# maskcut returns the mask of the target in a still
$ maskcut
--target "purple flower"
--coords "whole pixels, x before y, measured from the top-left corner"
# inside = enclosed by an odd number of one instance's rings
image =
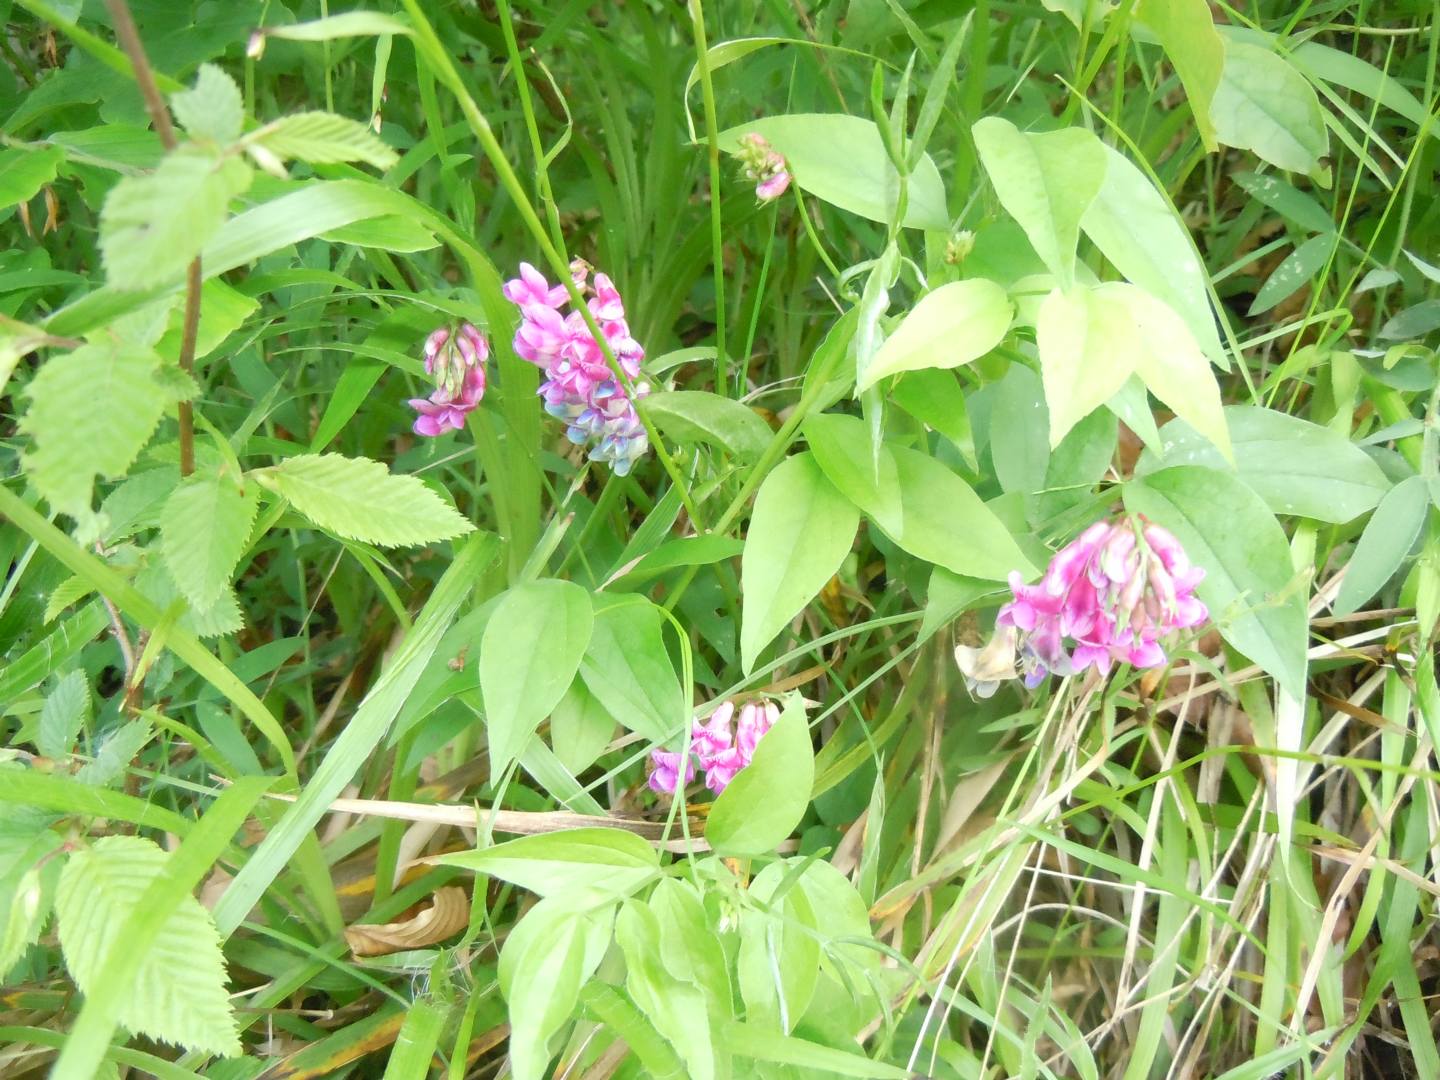
[[[759,742],[779,718],[779,708],[772,702],[750,702],[741,707],[732,732],[732,718],[736,717],[735,704],[727,701],[719,706],[705,722],[695,721],[692,726],[689,754],[684,757],[685,784],[694,778],[696,762],[706,773],[705,785],[717,794],[724,790],[740,771],[751,763]],[[673,792],[679,777],[682,756],[678,751],[652,750],[649,786],[659,793]]]
[[[608,462],[616,475],[624,476],[648,449],[648,438],[635,406],[606,361],[604,349],[589,329],[581,310],[560,313],[569,296],[563,287],[552,287],[534,267],[522,262],[519,277],[504,284],[504,295],[521,308],[522,321],[514,340],[516,354],[543,369],[546,377],[539,389],[547,413],[565,422],[567,438],[577,445],[589,447],[589,459]],[[638,380],[645,351],[630,334],[622,298],[610,278],[601,272],[591,276],[591,266],[577,258],[570,266],[573,284],[583,294],[589,293],[585,303],[617,363],[631,381],[637,398],[649,393],[649,385]]]
[[[1205,572],[1191,565],[1176,537],[1161,527],[1137,518],[1123,517],[1114,523],[1098,522],[1056,553],[1039,583],[1027,587],[1018,573],[1009,575],[1013,600],[1000,609],[996,625],[1018,631],[1020,671],[1032,689],[1048,674],[1070,675],[1094,667],[1103,677],[1115,661],[1137,668],[1159,667],[1168,661],[1161,641],[1178,630],[1199,626],[1209,614],[1193,591]]]
[[[412,427],[416,434],[431,437],[441,435],[447,430],[462,430],[467,416],[482,400],[486,386],[485,364],[489,354],[488,341],[476,327],[466,321],[453,333],[449,327],[438,328],[426,337],[423,349],[425,370],[434,380],[435,388],[428,398],[411,399],[408,403],[419,413]]]
[[[781,196],[788,188],[792,178],[789,172],[785,158],[775,150],[764,137],[757,132],[750,132],[740,138],[740,148],[738,156],[744,165],[744,173],[747,178],[756,182],[756,195],[761,202],[769,202]]]

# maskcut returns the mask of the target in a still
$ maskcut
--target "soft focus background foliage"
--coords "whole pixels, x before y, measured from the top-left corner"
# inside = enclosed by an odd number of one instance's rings
[[[342,0],[0,0],[0,462],[0,979],[0,1069],[5,1075],[213,1077],[1405,1077],[1440,1077],[1440,773],[1435,638],[1440,612],[1438,10],[1422,3],[916,0],[451,0],[352,10]],[[1011,665],[974,669],[1014,570],[1029,582],[1085,526],[1124,509],[1167,526],[1201,568],[1212,624],[1170,640],[1167,665],[1022,684]],[[644,360],[650,451],[624,476],[578,452],[534,396],[540,375],[510,347],[520,314],[501,289],[525,261],[555,281],[575,256],[613,278]],[[765,699],[779,718],[731,786],[674,803],[646,787],[652,748],[681,749],[693,715]],[[489,336],[488,390],[462,430],[420,437],[406,402],[431,393],[421,346],[432,330],[467,321]],[[747,131],[763,135],[794,175],[784,195],[762,202],[736,155]],[[131,65],[138,41],[156,85],[147,102]]]

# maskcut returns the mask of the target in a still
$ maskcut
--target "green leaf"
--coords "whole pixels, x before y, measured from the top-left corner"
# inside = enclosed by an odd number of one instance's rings
[[[36,150],[12,149],[0,150],[0,211],[18,203],[28,202],[46,185],[54,180],[60,165],[65,159],[65,152],[59,146]]]
[[[757,495],[742,557],[742,615],[741,646],[743,670],[750,673],[759,654],[836,574],[854,541],[859,522],[859,512],[826,477],[812,454],[804,453],[787,458],[766,477]]]
[[[1067,287],[1072,281],[1081,219],[1100,191],[1106,171],[1107,160],[1103,145],[1093,133],[1075,127],[1041,134],[1023,133],[1008,121],[992,116],[976,121],[971,130],[979,156],[1005,210],[1021,225],[1040,259]]]
[[[651,845],[633,833],[609,827],[586,827],[524,837],[472,851],[446,853],[435,860],[444,865],[456,866],[497,877],[547,898],[559,898],[576,907],[592,906],[631,894],[648,884],[659,874],[659,857]]]
[[[686,1066],[686,1076],[699,1080],[712,1080],[716,1075],[716,1046],[712,1045],[706,997],[693,983],[675,978],[667,969],[662,956],[662,936],[659,920],[649,907],[632,900],[623,905],[616,921],[615,937],[624,955],[626,966],[626,990],[657,1030],[678,1051]]]
[[[712,393],[699,391],[654,392],[642,399],[642,408],[665,435],[679,443],[703,443],[720,447],[741,462],[754,462],[763,452],[774,434],[767,423],[752,409],[738,402]]]
[[[1134,371],[1152,394],[1213,443],[1227,460],[1233,457],[1229,435],[1222,410],[1219,386],[1209,362],[1179,316],[1162,301],[1134,286],[1121,283],[1110,283],[1097,287],[1099,291],[1119,301],[1133,320],[1136,352],[1133,358]]]
[[[244,117],[243,101],[239,87],[223,69],[211,63],[204,63],[199,66],[194,87],[171,96],[171,108],[176,120],[192,138],[203,138],[225,146],[237,140],[241,133]]]
[[[108,194],[100,217],[100,246],[109,284],[120,289],[138,290],[175,281],[224,224],[231,198],[248,189],[252,170],[234,158],[220,161],[206,154],[183,149],[168,154],[152,175],[122,178]]]
[[[49,918],[60,864],[56,856],[63,841],[58,834],[42,826],[42,820],[27,819],[23,810],[20,815],[11,815],[0,827],[0,980],[4,980],[29,947],[38,940]]]
[[[842,414],[820,413],[807,418],[803,426],[804,434],[816,461],[832,485],[889,534],[899,534],[904,528],[904,511],[900,497],[899,482],[894,457],[888,446],[874,447],[868,427],[862,419]]]
[[[1382,588],[1399,567],[1413,546],[1425,523],[1430,503],[1426,478],[1414,475],[1399,483],[1384,496],[1362,534],[1349,563],[1334,605],[1335,615],[1347,615],[1356,611]]]
[[[118,1022],[134,1032],[197,1051],[235,1057],[242,1050],[226,986],[226,973],[218,934],[208,912],[191,895],[182,897],[159,931],[136,971],[133,988],[117,1005]],[[67,967],[82,993],[94,992],[95,979],[108,964],[111,951],[126,947],[117,935],[151,884],[163,871],[169,856],[153,842],[135,836],[108,836],[71,855],[62,872],[56,898],[58,932]]]
[[[1295,515],[1338,524],[1348,522],[1376,506],[1391,487],[1385,474],[1369,455],[1336,432],[1291,415],[1253,406],[1230,406],[1223,409],[1235,455],[1234,471],[1276,514]],[[1230,468],[1210,444],[1183,421],[1173,421],[1162,428],[1163,455],[1144,454],[1136,471],[1145,474],[1170,465],[1191,464],[1226,471]]]
[[[1050,418],[1049,443],[1053,450],[1073,425],[1118,393],[1134,369],[1135,358],[1141,349],[1130,312],[1116,294],[1100,289],[1080,287],[1067,292],[1056,288],[1045,297],[1037,314],[1036,330],[1042,380]]]
[[[722,151],[733,154],[739,149],[741,136],[757,131],[784,157],[796,185],[817,198],[876,222],[889,223],[898,207],[899,176],[889,158],[878,128],[869,120],[843,114],[793,114],[762,118],[721,132],[716,139]],[[950,227],[943,182],[931,157],[923,156],[908,179],[907,207],[903,224],[907,227],[940,230]]]
[[[154,733],[144,716],[124,723],[106,733],[100,738],[91,758],[76,774],[76,780],[97,787],[110,786],[124,775],[134,760],[149,742]]]
[[[122,346],[87,345],[47,361],[25,390],[31,403],[19,427],[36,442],[24,461],[34,483],[55,509],[82,521],[90,516],[93,479],[123,476],[149,440],[173,396],[154,379],[159,358],[153,351]]]
[[[895,383],[890,392],[890,398],[898,406],[951,441],[960,451],[971,469],[978,471],[974,438],[965,395],[955,375],[947,370],[929,369],[909,373]]]
[[[924,296],[877,351],[857,384],[857,391],[863,392],[882,378],[902,372],[930,368],[953,368],[972,361],[987,353],[1000,343],[1009,327],[1014,310],[1004,290],[992,281],[979,278],[944,284]]]
[[[490,768],[497,777],[518,756],[539,725],[561,699],[574,678],[591,637],[593,615],[589,594],[578,585],[556,579],[519,584],[507,592],[491,615],[480,644],[479,669],[489,743]]]
[[[440,244],[433,232],[411,218],[398,215],[386,215],[342,226],[321,234],[321,238],[335,245],[369,247],[400,253],[408,253],[433,249]]]
[[[1042,379],[1025,364],[1012,363],[1002,379],[981,391],[988,402],[988,418],[990,455],[996,478],[1005,492],[1031,494],[1043,488],[1050,459],[1049,429],[1050,421]]]
[[[296,159],[316,164],[327,164],[361,161],[383,170],[390,168],[399,159],[396,151],[378,138],[367,125],[335,114],[319,111],[310,111],[282,118],[267,125],[246,138],[246,146],[258,146],[281,159]]]
[[[768,854],[793,833],[808,808],[814,777],[814,756],[803,704],[797,695],[790,695],[777,722],[759,741],[752,760],[716,798],[707,821],[705,837],[715,851],[725,856],[754,856]]]
[[[931,574],[926,595],[926,605],[918,638],[923,641],[964,612],[977,605],[980,600],[988,596],[1009,595],[1004,587],[995,583],[955,575],[944,568],[936,566]]]
[[[231,476],[222,473],[196,474],[184,479],[165,502],[160,525],[163,550],[167,566],[177,586],[196,609],[209,609],[232,583],[234,571],[246,549],[259,502],[255,485],[242,489]]]
[[[733,993],[726,953],[697,888],[688,881],[666,876],[657,882],[649,899],[649,906],[659,923],[661,942],[657,955],[674,977],[685,984],[698,987],[705,995],[712,1015],[728,1018],[734,1014]]]
[[[1134,163],[1114,148],[1106,146],[1106,174],[1098,195],[1083,214],[1080,226],[1109,262],[1129,281],[1169,304],[1182,318],[1206,355],[1223,366],[1224,354],[1206,286],[1210,278],[1180,217],[1167,198]]]
[[[660,609],[642,596],[627,596],[596,610],[591,637],[579,670],[588,690],[612,716],[626,728],[652,741],[664,741],[683,728],[688,720],[689,713],[675,668],[665,647],[662,632],[663,615]]]
[[[1332,233],[1312,237],[1297,246],[1274,270],[1259,289],[1247,313],[1250,317],[1268,311],[1288,298],[1311,281],[1328,262],[1335,247],[1336,239]]]
[[[606,749],[617,728],[615,719],[589,690],[582,679],[576,678],[550,713],[550,742],[556,757],[572,774],[578,776],[591,766]]]
[[[1230,178],[1251,196],[1302,228],[1314,233],[1334,233],[1335,225],[1329,212],[1310,195],[1300,191],[1279,176],[1272,174],[1259,175],[1253,172],[1243,171],[1231,174]]]
[[[1287,536],[1261,499],[1231,474],[1197,466],[1177,466],[1128,482],[1124,492],[1126,509],[1150,518],[1176,535],[1193,563],[1207,572],[1196,591],[1223,636],[1236,649],[1273,676],[1290,695],[1303,698],[1306,673],[1307,618],[1303,590],[1295,587]]]
[[[1302,74],[1273,50],[1245,42],[1226,40],[1224,69],[1210,109],[1220,141],[1236,148],[1253,150],[1262,159],[1282,169],[1309,174],[1317,171],[1328,150],[1328,137],[1318,96]]]
[[[87,679],[84,670],[74,670],[60,678],[45,699],[39,722],[36,745],[42,755],[53,760],[63,758],[73,752],[77,737],[90,711],[90,697]]]
[[[196,360],[203,359],[211,354],[259,308],[259,302],[218,279],[204,281],[201,290],[201,310],[194,354]],[[171,307],[162,335],[154,345],[162,357],[179,357],[183,337],[184,304],[176,304]]]
[[[740,922],[740,946],[737,961],[738,982],[749,1022],[786,1034],[793,1030],[813,997],[819,973],[820,948],[819,919],[803,887],[790,887],[777,896],[791,869],[784,861],[774,861],[757,874],[748,889],[749,897],[758,904],[742,911]]]
[[[183,600],[183,596],[168,567],[156,560],[135,576],[135,586],[160,612],[166,612],[179,600],[184,606],[177,624],[200,639],[227,635],[243,630],[244,620],[235,590],[227,584],[212,603],[204,607],[197,607]]]
[[[1217,148],[1215,124],[1211,116],[1212,102],[1221,78],[1226,46],[1216,30],[1207,0],[1142,0],[1135,8],[1135,17],[1158,37],[1184,86],[1196,127],[1205,148],[1213,153]]]
[[[578,1001],[580,990],[597,968],[610,941],[614,907],[586,912],[573,910],[556,901],[546,899],[535,906],[513,927],[502,947],[497,973],[499,985],[508,1005],[510,1018],[509,1063],[515,1080],[542,1080],[551,1057],[548,1042],[566,1022]]]
[[[265,36],[297,41],[316,42],[358,36],[372,36],[388,34],[410,35],[413,31],[409,23],[395,16],[372,11],[353,11],[304,22],[264,28]]]
[[[1383,340],[1401,341],[1418,338],[1440,328],[1440,299],[1428,299],[1404,309],[1386,321],[1377,334]]]
[[[299,512],[321,527],[346,538],[384,546],[423,545],[473,532],[475,526],[415,476],[390,474],[383,464],[366,458],[348,458],[337,454],[307,455],[293,456],[270,468],[251,474],[259,483],[287,499]]]

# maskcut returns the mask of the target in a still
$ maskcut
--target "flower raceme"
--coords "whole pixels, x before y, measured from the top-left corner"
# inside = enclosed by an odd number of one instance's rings
[[[650,788],[660,794],[680,792],[696,775],[696,761],[706,773],[706,785],[717,794],[723,791],[741,770],[750,764],[760,740],[779,719],[779,708],[772,702],[752,702],[740,707],[737,718],[735,703],[726,701],[706,720],[693,722],[688,753],[658,749],[651,751],[651,770],[648,781]]]
[[[1001,608],[996,621],[999,632],[1017,634],[1026,686],[1034,687],[1049,673],[1069,676],[1093,666],[1102,677],[1114,662],[1125,662],[1136,668],[1153,668],[1167,662],[1161,641],[1178,630],[1197,626],[1209,617],[1205,605],[1194,596],[1194,587],[1204,578],[1204,570],[1191,565],[1179,542],[1168,530],[1139,518],[1124,517],[1115,522],[1097,522],[1055,555],[1040,582],[1027,587],[1017,572],[1009,576],[1014,599]]]
[[[769,202],[779,197],[787,190],[792,179],[784,157],[758,132],[750,132],[741,137],[739,157],[744,166],[745,177],[756,182],[756,196],[762,202]]]
[[[648,439],[634,404],[608,364],[602,348],[579,310],[561,314],[570,297],[563,285],[551,286],[534,266],[522,262],[518,277],[505,283],[503,294],[520,308],[522,320],[513,342],[517,355],[543,369],[546,378],[539,389],[546,411],[567,424],[567,436],[575,445],[589,446],[589,458],[607,462],[617,475],[626,475],[648,448]],[[645,352],[630,334],[621,297],[609,277],[599,272],[589,281],[590,266],[578,259],[570,265],[575,288],[587,296],[586,304],[618,364],[630,381],[637,398],[649,393],[648,383],[637,382]]]
[[[413,428],[417,435],[436,437],[451,429],[458,430],[464,428],[466,416],[480,403],[486,388],[485,364],[489,354],[489,342],[475,326],[465,321],[456,332],[447,327],[439,327],[426,338],[423,349],[425,370],[434,380],[435,388],[428,398],[411,399],[409,403],[418,413]]]

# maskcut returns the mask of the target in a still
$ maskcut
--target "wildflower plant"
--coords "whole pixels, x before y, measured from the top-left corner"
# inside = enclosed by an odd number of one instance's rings
[[[0,978],[6,1065],[68,1078],[279,1074],[738,1077],[1437,1077],[1437,627],[1440,623],[1440,310],[1434,158],[1438,30],[1385,3],[1336,12],[1296,5],[863,3],[514,4],[58,4],[16,0],[0,45],[0,413]]]

